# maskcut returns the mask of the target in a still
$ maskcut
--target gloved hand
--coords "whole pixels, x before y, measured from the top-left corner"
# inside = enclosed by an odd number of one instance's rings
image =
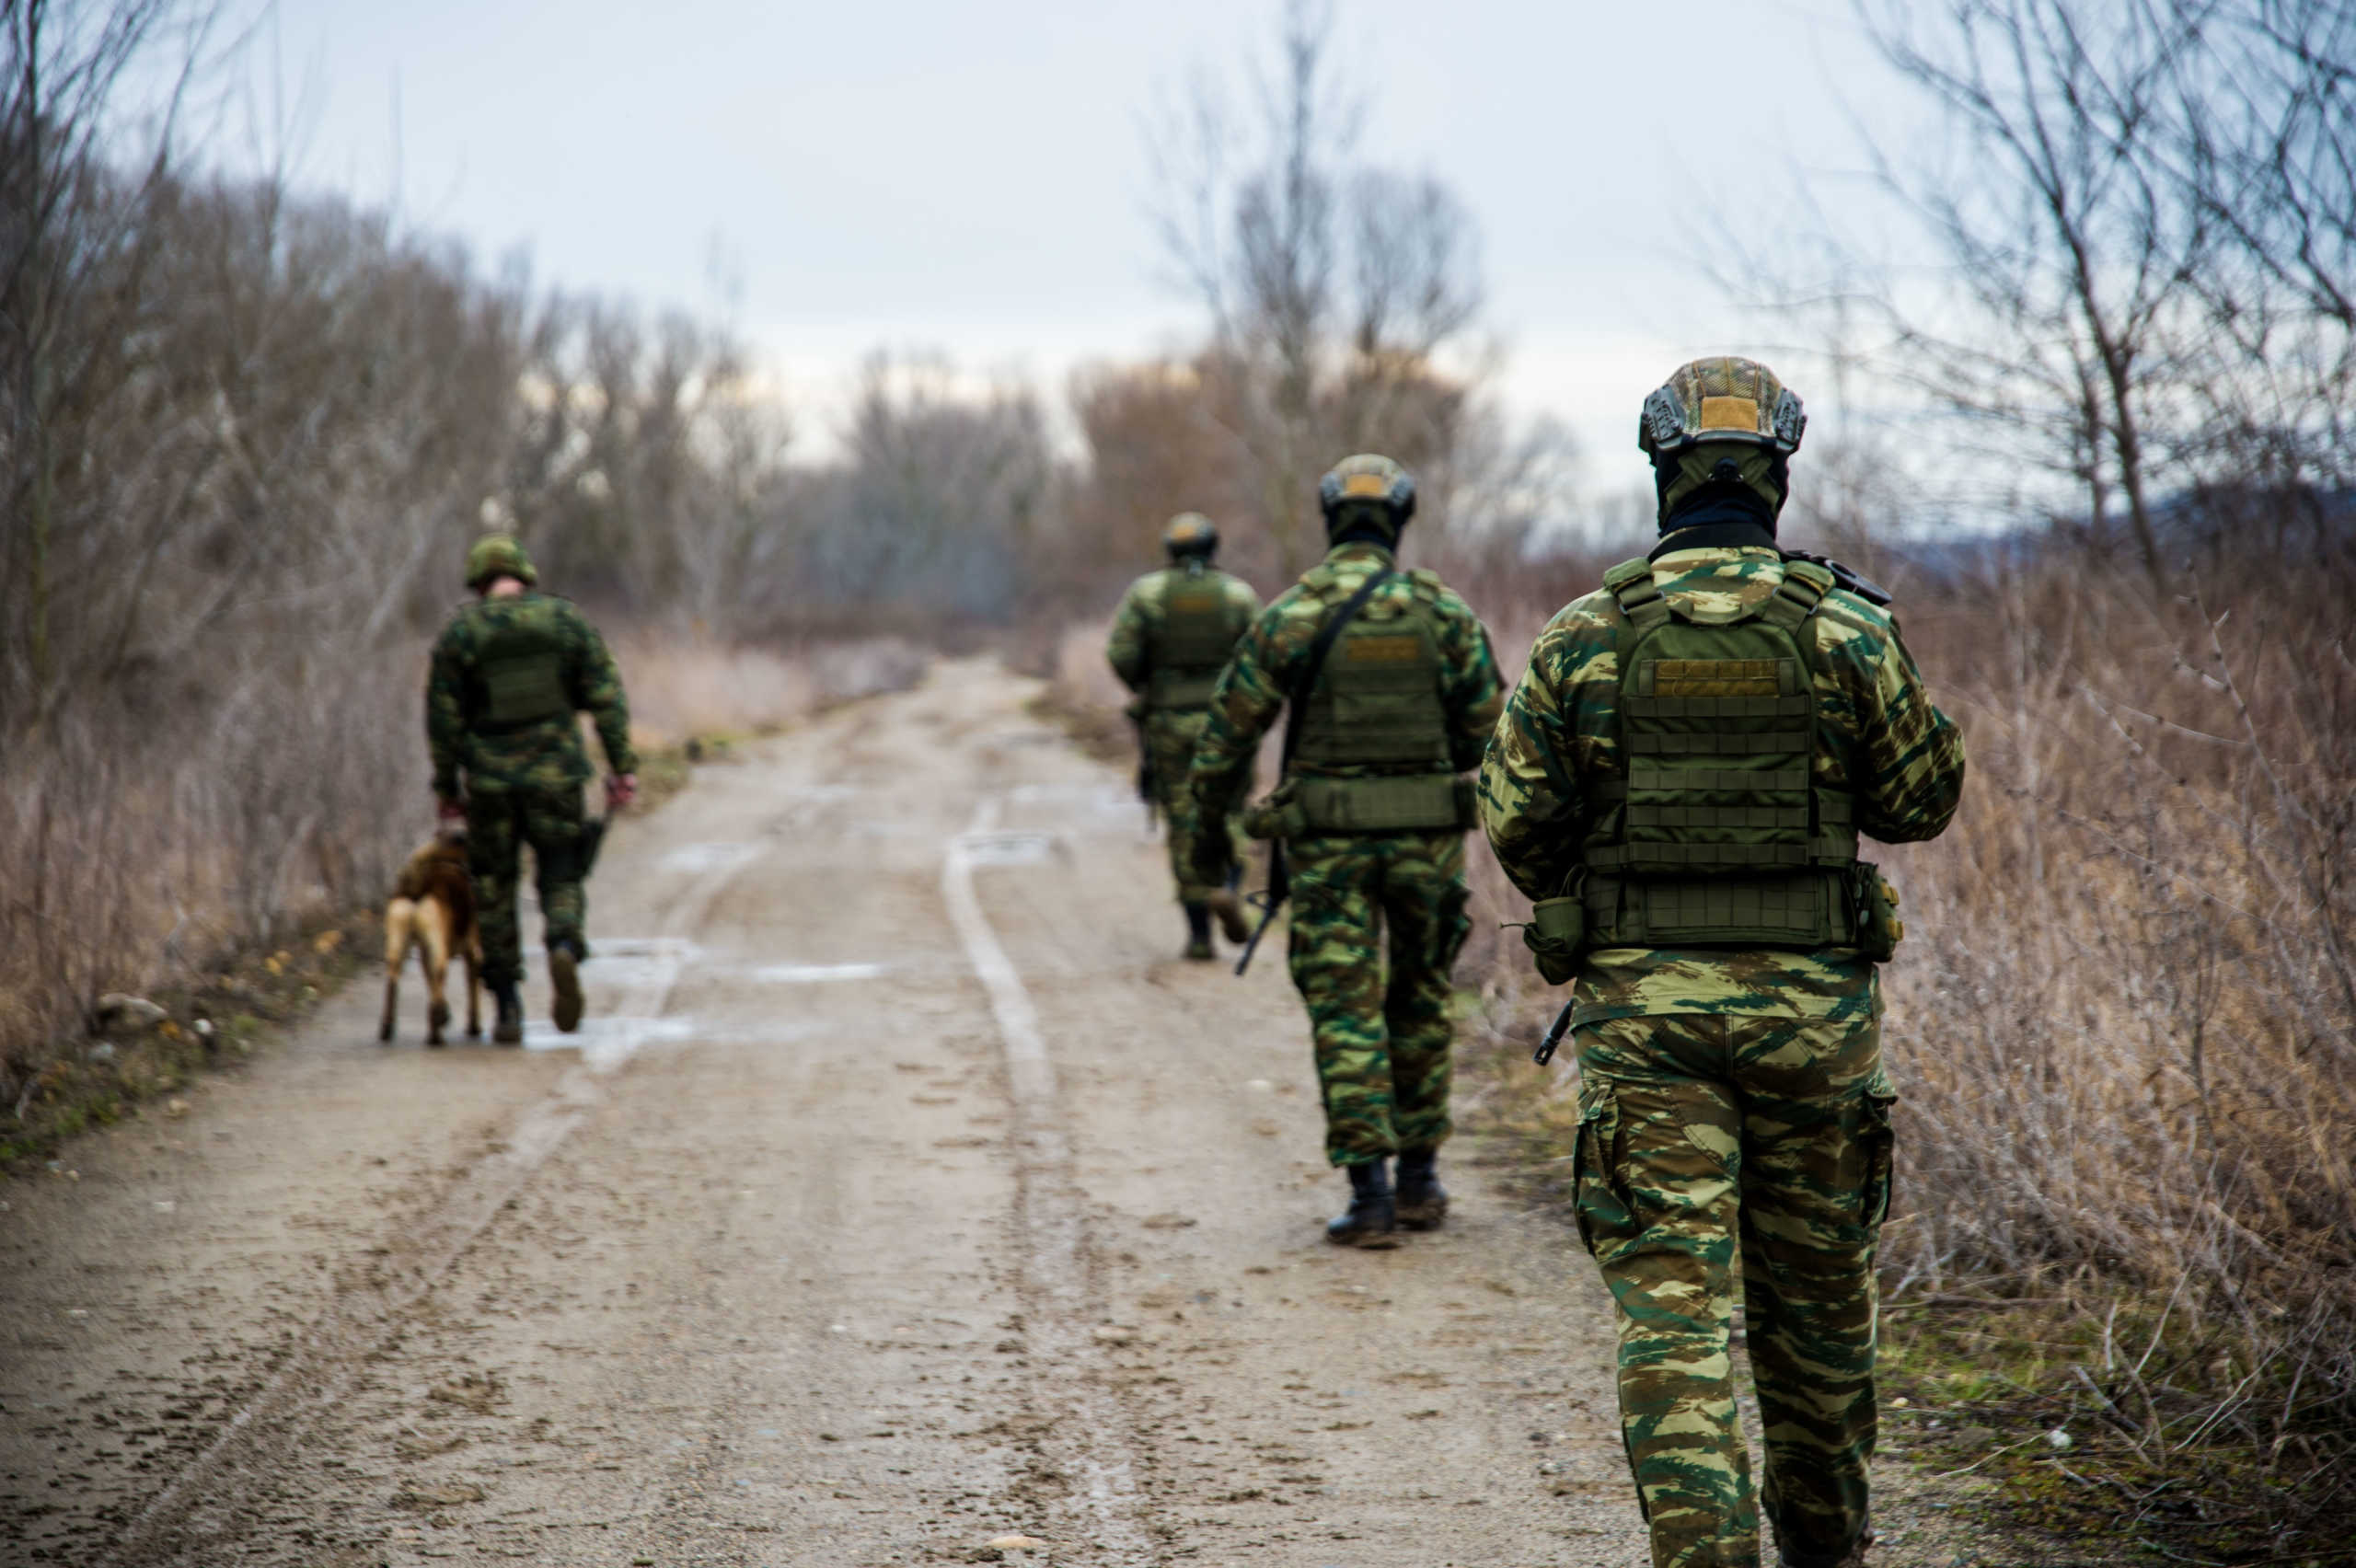
[[[637,782],[634,773],[609,776],[606,782],[606,795],[609,811],[624,810],[632,804],[637,795]]]

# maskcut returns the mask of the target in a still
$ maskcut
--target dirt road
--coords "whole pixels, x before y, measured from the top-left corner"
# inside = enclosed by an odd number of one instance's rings
[[[615,836],[593,892],[592,1025],[562,1048],[422,1050],[415,985],[396,1046],[373,1041],[374,986],[359,985],[250,1071],[208,1087],[184,1118],[144,1120],[83,1142],[66,1176],[15,1184],[0,1229],[0,1558],[12,1562],[339,1565],[463,1562],[882,1565],[988,1561],[1066,1564],[1635,1564],[1646,1558],[1611,1415],[1608,1307],[1557,1226],[1524,1217],[1458,1160],[1452,1228],[1389,1253],[1339,1252],[1319,1239],[1341,1183],[1322,1164],[1303,1022],[1276,961],[1247,978],[1182,963],[1160,852],[1118,779],[1024,711],[1030,686],[974,662],[701,771],[687,795]]]

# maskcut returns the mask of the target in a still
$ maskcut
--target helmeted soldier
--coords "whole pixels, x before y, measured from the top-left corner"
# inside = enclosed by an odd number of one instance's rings
[[[1189,931],[1184,956],[1192,961],[1212,960],[1211,918],[1216,914],[1230,941],[1242,941],[1247,933],[1241,904],[1225,882],[1205,886],[1195,882],[1185,783],[1195,747],[1207,721],[1211,692],[1237,640],[1259,610],[1258,597],[1245,582],[1212,566],[1220,539],[1214,525],[1199,513],[1184,513],[1171,519],[1161,534],[1169,567],[1140,578],[1127,590],[1114,616],[1106,654],[1116,674],[1137,698],[1130,709],[1139,727],[1145,777],[1140,784],[1163,813],[1172,870]]]
[[[615,663],[596,630],[572,601],[536,592],[537,572],[520,543],[504,535],[478,540],[467,556],[467,582],[477,597],[456,612],[433,648],[426,704],[433,787],[443,817],[466,822],[484,956],[483,979],[496,1000],[495,1042],[514,1045],[523,1039],[521,939],[515,905],[523,846],[533,849],[558,1028],[576,1030],[583,1008],[577,966],[586,959],[583,790],[592,774],[574,715],[591,712],[611,772],[606,790],[609,807],[628,806],[637,788],[627,704]]]
[[[1400,571],[1393,555],[1416,503],[1413,478],[1389,457],[1362,454],[1337,464],[1319,487],[1330,553],[1267,608],[1242,639],[1218,684],[1192,770],[1198,880],[1214,882],[1233,858],[1224,815],[1244,789],[1260,739],[1289,702],[1286,769],[1275,791],[1243,816],[1253,836],[1281,840],[1290,876],[1289,966],[1309,1014],[1326,1120],[1326,1154],[1351,1179],[1350,1206],[1328,1227],[1328,1238],[1344,1245],[1392,1247],[1398,1226],[1426,1229],[1443,1223],[1448,1200],[1435,1172],[1436,1149],[1449,1133],[1450,970],[1469,928],[1461,834],[1473,821],[1470,784],[1457,776],[1476,763],[1503,697],[1485,630],[1465,603],[1429,571]],[[1398,1158],[1395,1193],[1388,1163]]]
[[[1546,627],[1497,727],[1480,777],[1483,822],[1507,874],[1539,905],[1527,937],[1548,980],[1572,983],[1581,1112],[1574,1155],[1579,1228],[1619,1306],[1622,1424],[1657,1568],[1754,1568],[1761,1559],[1758,1519],[1728,1359],[1737,1260],[1765,1445],[1764,1502],[1784,1564],[1820,1568],[1860,1562],[1868,1539],[1866,1468],[1875,1442],[1876,1246],[1891,1190],[1891,1089],[1880,1061],[1877,970],[1901,934],[1893,890],[1858,853],[1860,835],[1888,842],[1931,839],[1952,819],[1965,774],[1960,734],[1931,701],[1880,591],[1833,564],[1780,548],[1775,530],[1805,421],[1799,400],[1762,364],[1718,357],[1685,364],[1643,405],[1638,443],[1656,468],[1661,536],[1649,557],[1623,563]]]

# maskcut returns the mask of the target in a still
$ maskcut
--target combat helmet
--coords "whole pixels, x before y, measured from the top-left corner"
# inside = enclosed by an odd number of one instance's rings
[[[510,535],[493,534],[479,538],[469,549],[466,562],[466,585],[478,593],[491,580],[501,575],[514,577],[529,586],[537,583],[537,571],[522,544]]]
[[[1195,559],[1207,560],[1217,552],[1220,540],[1216,525],[1206,516],[1195,511],[1174,515],[1163,527],[1161,538],[1165,550],[1173,560]]]
[[[1393,545],[1415,512],[1416,493],[1413,478],[1403,466],[1386,455],[1361,453],[1343,459],[1322,477],[1319,488],[1320,503],[1329,537],[1336,538],[1350,529],[1370,527]]]
[[[1638,444],[1654,464],[1663,521],[1681,501],[1708,486],[1747,490],[1777,513],[1788,493],[1787,458],[1800,446],[1807,421],[1801,399],[1764,363],[1735,356],[1713,356],[1686,363],[1645,400],[1639,418]]]

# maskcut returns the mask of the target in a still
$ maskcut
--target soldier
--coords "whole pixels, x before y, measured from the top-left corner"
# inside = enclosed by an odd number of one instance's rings
[[[1161,807],[1165,820],[1171,866],[1189,929],[1184,957],[1203,963],[1214,959],[1209,923],[1215,913],[1229,940],[1241,943],[1249,933],[1240,902],[1225,882],[1202,886],[1194,882],[1185,788],[1194,749],[1207,721],[1211,692],[1236,640],[1260,609],[1256,595],[1245,582],[1211,567],[1219,541],[1216,527],[1202,514],[1185,512],[1172,519],[1162,532],[1170,567],[1140,578],[1128,589],[1114,617],[1106,654],[1117,676],[1137,697],[1130,711],[1138,723],[1143,757],[1142,790]]]
[[[502,535],[478,540],[467,559],[467,582],[478,598],[457,611],[433,648],[427,694],[427,730],[441,816],[466,822],[484,956],[483,980],[496,1000],[495,1043],[520,1044],[524,1025],[518,987],[524,966],[515,901],[523,845],[533,849],[559,1030],[577,1029],[583,1008],[577,966],[586,959],[583,787],[592,774],[574,714],[591,711],[612,774],[606,788],[609,810],[626,807],[636,794],[635,760],[628,732],[628,707],[617,668],[599,635],[572,601],[535,592],[537,574],[520,543]]]
[[[1503,695],[1485,630],[1468,606],[1430,571],[1398,571],[1393,556],[1416,501],[1413,478],[1389,457],[1359,455],[1342,461],[1320,484],[1330,552],[1263,614],[1240,643],[1218,684],[1191,775],[1198,882],[1218,882],[1234,855],[1224,815],[1244,789],[1260,738],[1289,702],[1285,771],[1275,791],[1243,818],[1253,836],[1280,839],[1291,876],[1290,973],[1310,1015],[1327,1124],[1327,1158],[1349,1174],[1349,1208],[1326,1228],[1329,1240],[1357,1247],[1393,1247],[1396,1228],[1430,1229],[1444,1222],[1448,1199],[1435,1174],[1436,1148],[1449,1132],[1450,969],[1469,928],[1461,833],[1473,823],[1470,784],[1455,776],[1476,764]],[[1396,1196],[1386,1162],[1398,1156]]]
[[[1579,1229],[1620,1309],[1619,1392],[1624,1438],[1658,1568],[1756,1568],[1760,1534],[1728,1361],[1738,1244],[1747,1332],[1766,1447],[1764,1502],[1785,1565],[1828,1568],[1862,1562],[1867,1530],[1867,1462],[1875,1444],[1876,1244],[1890,1195],[1892,1091],[1879,1057],[1877,969],[1902,933],[1890,887],[1857,853],[1859,833],[1889,843],[1935,837],[1956,812],[1965,771],[1960,734],[1931,701],[1880,591],[1833,564],[1779,548],[1774,531],[1805,421],[1799,400],[1764,365],[1719,357],[1685,364],[1643,405],[1639,444],[1656,467],[1661,540],[1557,615],[1538,640],[1481,769],[1481,815],[1504,870],[1539,905],[1528,939],[1550,981],[1572,980],[1581,1113],[1574,1151]]]

